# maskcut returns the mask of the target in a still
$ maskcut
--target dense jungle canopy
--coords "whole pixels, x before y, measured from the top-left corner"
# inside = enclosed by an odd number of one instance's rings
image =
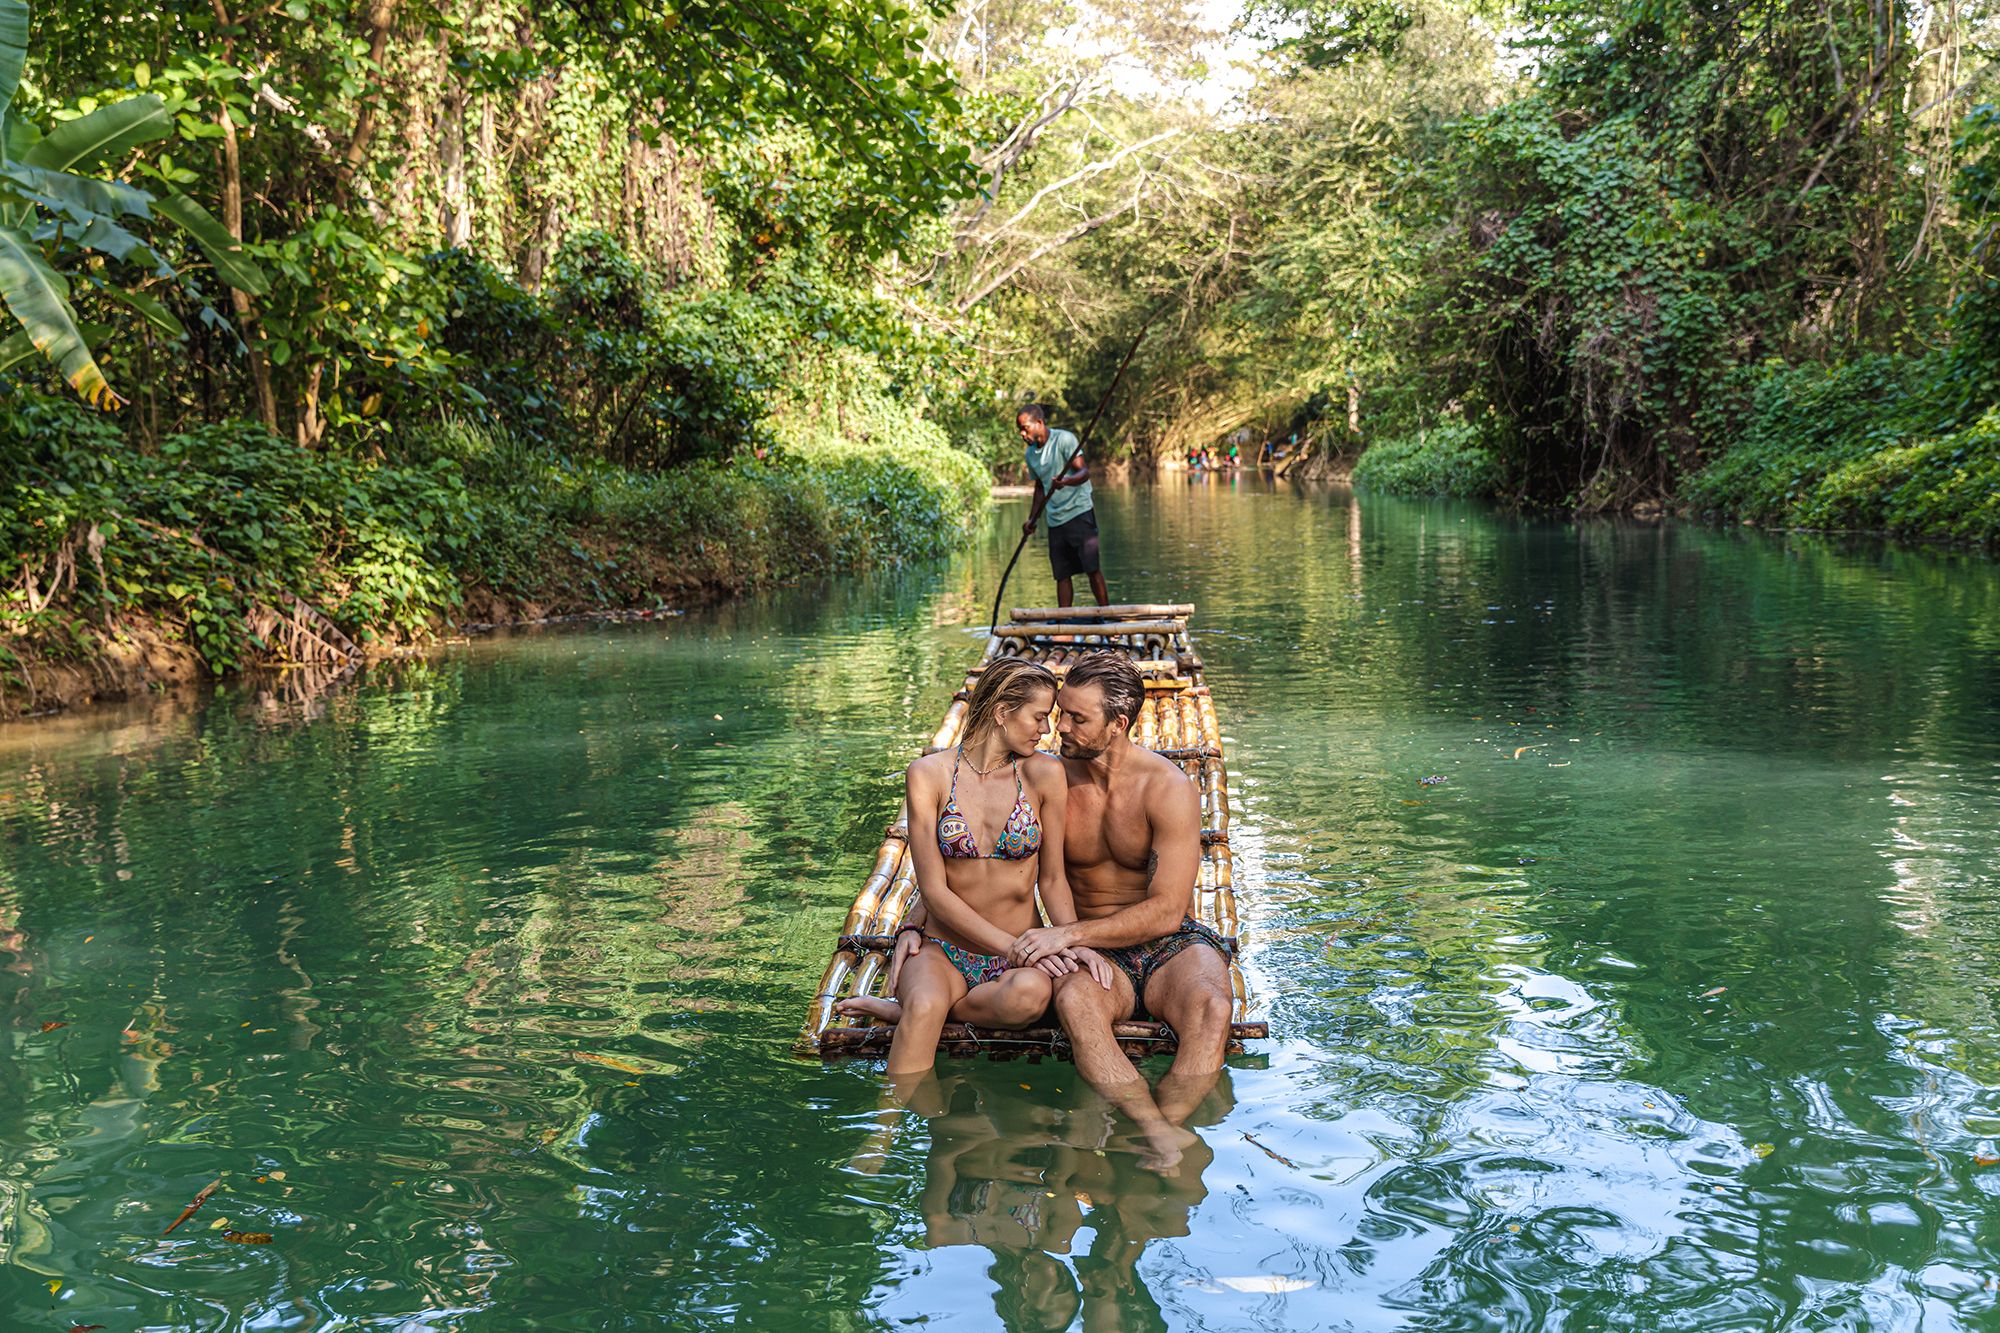
[[[1255,0],[1248,8],[982,0],[908,7],[894,0],[554,0],[173,0],[71,7],[0,0],[0,292],[19,329],[0,346],[8,634],[47,645],[62,625],[143,612],[227,666],[258,646],[244,613],[301,595],[359,637],[415,634],[468,596],[546,607],[615,604],[941,548],[979,508],[988,471],[1012,464],[1011,403],[1042,397],[1079,425],[1112,387],[1095,451],[1152,460],[1228,438],[1304,440],[1321,460],[1360,458],[1364,484],[1495,495],[1586,512],[1668,504],[1699,514],[1991,541],[2000,534],[1999,16],[1973,0],[1357,0]]]

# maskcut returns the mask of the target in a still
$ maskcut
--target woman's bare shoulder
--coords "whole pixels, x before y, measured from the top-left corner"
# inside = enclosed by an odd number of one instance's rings
[[[1065,789],[1067,784],[1064,766],[1059,757],[1039,751],[1023,761],[1022,768],[1027,781],[1040,788],[1053,791]]]

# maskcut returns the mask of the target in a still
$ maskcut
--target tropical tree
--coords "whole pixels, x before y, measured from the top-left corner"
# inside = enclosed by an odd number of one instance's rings
[[[72,301],[72,281],[58,265],[88,253],[151,272],[152,280],[173,281],[177,275],[148,241],[127,226],[162,219],[177,224],[234,284],[262,291],[263,275],[205,209],[170,186],[161,195],[127,182],[87,174],[115,164],[137,146],[167,137],[172,125],[166,105],[159,96],[141,95],[101,105],[44,133],[14,106],[26,64],[30,14],[25,0],[0,0],[0,193],[0,296],[21,328],[0,344],[0,371],[40,354],[51,362],[82,398],[103,409],[121,404],[98,362],[91,343],[103,330],[80,321]],[[119,282],[98,264],[78,276],[105,297],[128,308],[172,338],[186,337],[180,320],[141,284]]]

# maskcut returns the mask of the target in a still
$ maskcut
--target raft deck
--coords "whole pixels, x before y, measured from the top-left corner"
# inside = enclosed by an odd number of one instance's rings
[[[990,661],[1016,655],[1043,663],[1060,677],[1070,661],[1088,651],[1119,651],[1131,658],[1145,681],[1146,700],[1132,739],[1177,763],[1200,788],[1204,824],[1195,916],[1234,944],[1239,933],[1229,836],[1230,812],[1227,776],[1216,713],[1186,626],[1193,605],[1129,604],[1103,607],[1014,608],[1009,623],[995,628],[979,664],[972,668],[923,753],[946,749],[959,741],[970,691]],[[801,1053],[828,1058],[886,1055],[895,1028],[873,1023],[855,1026],[838,1024],[832,1007],[841,997],[878,994],[896,932],[916,900],[913,859],[909,856],[907,804],[885,834],[873,868],[849,912],[810,1008],[800,1042]],[[952,1022],[943,1029],[938,1050],[948,1054],[1071,1058],[1066,1035],[1056,1026],[1002,1032]],[[1143,1056],[1175,1050],[1176,1036],[1164,1023],[1141,1021],[1116,1024],[1116,1035],[1128,1055]],[[1229,966],[1233,1000],[1231,1052],[1242,1052],[1242,1042],[1268,1036],[1266,1023],[1246,1021],[1247,991],[1234,957]],[[1055,749],[1053,731],[1043,741],[1044,748]]]

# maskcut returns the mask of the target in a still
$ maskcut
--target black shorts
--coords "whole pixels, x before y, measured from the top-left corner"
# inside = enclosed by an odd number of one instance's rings
[[[1070,579],[1077,574],[1094,574],[1100,570],[1098,529],[1094,509],[1089,509],[1059,525],[1051,525],[1048,530],[1049,553],[1054,577],[1058,580]]]

